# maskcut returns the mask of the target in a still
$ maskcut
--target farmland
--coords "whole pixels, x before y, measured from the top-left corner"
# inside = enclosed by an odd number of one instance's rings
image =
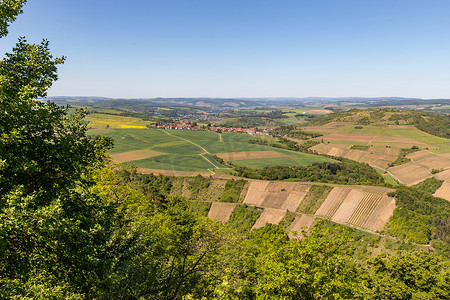
[[[267,223],[278,224],[282,222],[285,230],[289,231],[293,230],[298,231],[302,227],[310,228],[314,224],[316,219],[327,218],[337,223],[352,226],[370,232],[382,231],[392,215],[395,207],[395,200],[386,194],[395,190],[389,188],[368,186],[349,186],[321,184],[298,182],[278,182],[262,180],[249,180],[238,186],[228,184],[237,181],[216,178],[196,176],[197,177],[174,177],[168,178],[171,182],[169,195],[180,195],[191,202],[203,214],[207,215],[211,219],[225,223],[232,222],[245,222],[236,220],[237,215],[251,214],[253,219],[245,220],[247,230],[263,227]],[[237,198],[233,200],[224,196],[233,186],[237,187]]]
[[[121,116],[113,114],[94,113],[88,115],[85,120],[89,122],[91,130],[100,131],[98,130],[106,129],[125,128],[129,128],[142,129],[147,127],[145,126],[151,123],[149,121],[145,121],[139,118],[133,117]],[[113,113],[115,110],[106,110],[109,112]]]
[[[436,191],[433,195],[436,197],[444,198],[445,199],[449,201],[450,201],[450,181],[444,181],[440,188],[436,190]]]
[[[227,167],[221,164],[213,158],[213,154],[239,165],[257,168],[276,165],[293,166],[302,166],[317,162],[332,161],[327,158],[282,149],[278,149],[263,145],[258,145],[247,143],[252,139],[274,139],[270,137],[262,137],[233,133],[219,133],[207,131],[199,131],[132,128],[133,124],[145,124],[131,118],[123,119],[119,116],[113,116],[119,118],[113,123],[109,119],[91,118],[93,122],[91,133],[98,133],[99,124],[105,124],[104,122],[111,124],[108,129],[102,129],[101,134],[113,138],[115,142],[114,147],[109,152],[115,161],[127,164],[132,164],[146,172],[159,170],[175,172],[209,172],[213,174],[213,170],[227,169]]]
[[[428,129],[431,120],[445,124],[445,120],[440,117],[433,117],[415,112],[385,109],[379,110],[363,110],[350,111],[311,121],[302,129],[321,133],[324,135],[313,139],[321,143],[310,148],[321,154],[343,157],[374,166],[384,173],[386,182],[393,184],[395,180],[402,184],[409,186],[414,185],[428,178],[433,177],[445,180],[449,180],[448,174],[450,166],[450,143],[448,139],[432,135],[417,128],[414,124]],[[448,133],[448,129],[441,125],[437,134],[444,136]]]
[[[327,186],[323,185],[317,186],[310,183],[296,183],[261,181],[252,180],[245,197],[244,204],[249,206],[258,207],[262,212],[252,225],[253,229],[260,228],[267,223],[278,224],[288,213],[293,214],[293,218],[287,226],[288,230],[298,231],[300,227],[305,226],[309,228],[317,217],[322,218],[328,218],[335,222],[358,227],[371,232],[381,231],[392,215],[395,207],[395,200],[387,195],[393,189],[365,186]],[[237,204],[213,202],[208,215],[212,219],[223,222],[227,222]],[[318,198],[325,190],[329,192],[322,201]],[[311,206],[319,207],[312,211],[307,208]],[[309,203],[303,205],[303,201],[310,201],[316,199]],[[317,188],[311,190],[312,186]],[[324,189],[316,187],[324,187]]]

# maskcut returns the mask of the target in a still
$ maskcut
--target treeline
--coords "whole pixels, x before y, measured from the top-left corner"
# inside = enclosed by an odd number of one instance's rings
[[[291,299],[340,298],[363,299],[413,299],[425,294],[432,299],[447,299],[450,295],[449,283],[445,279],[449,275],[448,260],[434,254],[415,250],[410,246],[408,251],[396,252],[390,256],[382,255],[371,257],[367,247],[377,247],[381,238],[325,221],[318,222],[307,237],[302,239],[290,239],[280,226],[269,224],[262,228],[249,231],[251,226],[262,212],[256,208],[243,205],[237,207],[226,226],[210,221],[190,210],[186,202],[178,197],[166,197],[156,200],[146,193],[141,179],[147,177],[158,185],[165,186],[163,176],[142,176],[132,171],[137,177],[129,177],[129,171],[118,169],[104,169],[98,173],[102,180],[96,184],[103,197],[128,199],[120,205],[120,210],[126,213],[126,221],[123,225],[124,235],[120,235],[121,243],[116,242],[114,267],[109,266],[104,274],[108,279],[99,284],[95,280],[89,283],[97,288],[87,296],[102,299],[127,299],[131,296],[146,299],[221,299],[225,298],[250,299],[284,298]]]
[[[430,134],[440,137],[450,139],[450,114],[446,115],[442,115],[427,113],[426,115],[420,116],[414,116],[414,125],[419,129]]]
[[[252,144],[266,145],[268,146],[289,150],[294,151],[298,151],[311,154],[318,154],[314,151],[309,149],[311,147],[320,143],[319,141],[313,140],[308,140],[301,144],[298,144],[297,142],[281,137],[279,138],[278,138],[276,142],[270,142],[267,140],[249,140],[248,142]]]
[[[275,119],[265,117],[257,116],[241,116],[243,117],[238,117],[234,119],[231,121],[225,122],[217,126],[228,127],[234,127],[251,128],[263,126],[274,126],[278,125],[278,121]]]
[[[352,109],[345,112],[324,116],[303,124],[309,126],[321,126],[333,121],[342,122],[353,122],[360,125],[369,125],[377,123],[391,123],[398,124],[413,125],[420,130],[439,137],[450,139],[450,115],[443,115],[425,112],[390,108],[370,108],[368,109]],[[387,120],[382,119],[387,113],[391,114]],[[365,112],[369,115],[357,115],[361,112]]]
[[[368,185],[385,186],[384,179],[372,168],[368,165],[341,158],[335,158],[341,163],[332,163],[328,162],[318,163],[314,163],[308,166],[292,167],[281,166],[269,167],[265,167],[261,169],[253,169],[242,166],[234,166],[234,169],[238,176],[249,178],[267,180],[277,180],[294,179],[298,181],[321,182],[325,183],[348,184]]]
[[[396,198],[396,208],[392,217],[386,228],[386,233],[393,236],[404,238],[410,241],[423,244],[431,243],[431,245],[447,256],[450,256],[450,202],[444,199],[433,197],[432,194],[443,182],[435,179],[430,179],[414,187],[400,187],[390,195]]]
[[[396,160],[391,163],[390,166],[391,167],[407,163],[411,161],[408,157],[407,159],[406,156],[409,154],[421,150],[417,147],[419,146],[413,146],[410,148],[401,148],[399,154],[399,155],[396,159]]]
[[[312,138],[323,136],[323,134],[316,132],[312,132],[299,129],[294,125],[286,125],[275,128],[272,132],[272,133],[276,135],[287,136],[294,138],[306,140]]]
[[[179,197],[188,200],[213,202],[212,201],[235,203],[243,201],[243,192],[248,185],[248,181],[241,179],[214,179],[211,177],[204,177],[200,175],[192,177],[183,177],[162,175],[144,174],[137,172],[136,168],[130,167],[121,167],[116,171],[125,183],[133,182],[133,185],[142,190],[144,194],[154,199],[160,199],[172,197]]]
[[[0,64],[0,299],[229,299],[233,298],[248,299],[324,299],[416,299],[425,296],[431,299],[449,299],[449,263],[438,256],[422,252],[405,253],[388,258],[378,257],[367,262],[354,259],[355,238],[345,228],[321,225],[303,240],[292,239],[275,224],[250,232],[242,232],[207,219],[193,212],[182,198],[171,195],[177,182],[168,177],[137,174],[134,170],[106,164],[106,153],[113,143],[107,138],[90,139],[86,137],[87,125],[83,120],[84,110],[68,116],[66,108],[33,100],[46,97],[46,91],[57,77],[56,66],[64,62],[64,57],[54,58],[50,54],[48,41],[30,45],[23,37]],[[6,35],[7,24],[16,17],[26,0],[2,1],[0,37]],[[195,177],[188,185],[199,196],[211,183]],[[230,189],[239,188],[239,183],[228,184]],[[251,211],[250,215],[253,219],[257,214]]]
[[[114,115],[128,117],[133,117],[141,119],[145,121],[151,121],[154,119],[149,116],[144,114],[126,110],[122,109],[115,108],[114,110],[117,112],[107,111],[109,110],[98,111],[94,109],[92,109],[88,110],[88,114],[95,113],[110,115]]]

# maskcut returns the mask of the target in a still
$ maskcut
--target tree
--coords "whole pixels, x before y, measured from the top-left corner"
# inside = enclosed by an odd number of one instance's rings
[[[65,58],[53,58],[49,50],[49,43],[45,40],[39,44],[28,44],[25,38],[20,38],[13,50],[0,64],[0,261],[0,298],[7,298],[19,295],[34,298],[76,298],[94,295],[95,286],[100,284],[109,259],[108,245],[116,218],[115,203],[104,201],[89,189],[93,186],[92,171],[102,165],[106,150],[112,143],[107,138],[91,139],[86,136],[87,124],[83,122],[84,110],[80,110],[72,116],[68,116],[68,109],[49,102],[35,100],[46,95],[47,90],[57,78],[57,65],[63,63]],[[21,7],[27,1],[1,1],[0,12],[0,36],[6,36],[8,26],[21,11]]]
[[[450,295],[450,265],[448,261],[442,260],[442,258],[425,252],[407,252],[399,254],[388,259],[383,255],[378,256],[370,261],[371,268],[369,270],[370,274],[363,295],[365,299],[449,299]]]
[[[8,28],[9,24],[15,20],[18,14],[22,13],[22,6],[28,1],[24,0],[1,0],[0,3],[0,38],[6,36],[8,32],[7,28]]]

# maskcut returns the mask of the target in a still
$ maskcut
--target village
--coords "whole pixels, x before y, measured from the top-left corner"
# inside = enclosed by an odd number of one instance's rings
[[[214,131],[220,133],[224,132],[245,133],[251,135],[263,135],[270,136],[272,129],[270,128],[266,129],[252,128],[228,127],[225,127],[205,125],[200,126],[195,123],[184,122],[180,123],[168,122],[160,122],[156,124],[151,124],[147,125],[148,128],[171,129],[181,130],[204,131]]]

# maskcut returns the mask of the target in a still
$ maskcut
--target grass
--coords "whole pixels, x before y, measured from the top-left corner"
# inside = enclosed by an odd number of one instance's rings
[[[245,232],[250,230],[262,213],[262,210],[257,209],[256,207],[244,205],[237,205],[233,211],[229,219],[228,224],[239,231]]]
[[[385,182],[385,183],[390,184],[393,186],[398,186],[399,184],[393,177],[386,173],[384,171],[377,168],[374,168],[377,172],[378,173],[382,176]]]
[[[286,231],[288,228],[292,223],[295,220],[296,214],[292,212],[287,212],[283,218],[279,223],[278,225],[284,230]]]
[[[267,159],[255,159],[240,161],[237,164],[245,166],[258,168],[268,166],[280,165],[287,166],[301,166],[310,164],[315,162],[332,161],[331,159],[313,155],[281,149],[263,145],[251,144],[247,142],[250,140],[259,139],[259,136],[251,136],[246,134],[228,133],[223,133],[221,142],[218,134],[214,132],[202,131],[172,130],[144,129],[112,129],[101,133],[115,139],[115,147],[108,152],[114,154],[142,149],[157,151],[165,154],[144,159],[132,161],[125,164],[143,168],[177,171],[186,171],[205,172],[209,169],[221,170],[226,167],[217,162],[210,154],[216,153],[246,151],[276,151],[287,155],[287,157]],[[270,137],[262,137],[265,139],[273,139]]]
[[[186,201],[186,202],[192,211],[197,214],[205,217],[208,215],[210,208],[212,204],[211,202],[199,201],[192,200],[190,201]]]
[[[182,171],[193,171],[204,172],[210,169],[214,169],[213,165],[208,162],[199,155],[178,155],[168,154],[164,155],[124,163],[127,165],[133,165],[139,168],[144,168],[165,170]],[[220,164],[217,161],[216,164]]]
[[[365,151],[368,151],[370,147],[371,146],[365,145],[353,145],[350,149]]]
[[[365,126],[361,129],[355,129],[354,125],[349,126],[344,126],[337,128],[338,130],[353,134],[376,134],[381,136],[394,137],[405,137],[410,138],[429,145],[431,148],[438,147],[441,149],[435,150],[429,150],[437,153],[446,153],[450,152],[450,142],[448,139],[437,137],[422,131],[412,126],[408,128],[387,128],[387,126]]]
[[[323,203],[333,188],[333,187],[325,185],[312,185],[310,189],[301,202],[298,208],[297,207],[297,212],[302,212],[308,214],[315,214],[318,209]]]

